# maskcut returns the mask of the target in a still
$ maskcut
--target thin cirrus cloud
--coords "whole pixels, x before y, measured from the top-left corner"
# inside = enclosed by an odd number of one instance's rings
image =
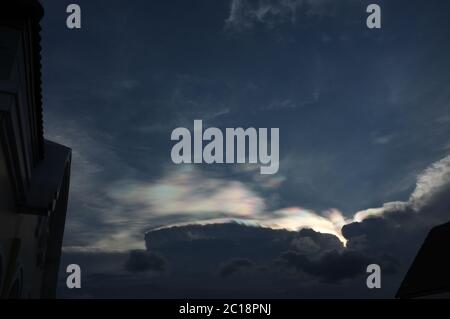
[[[298,11],[302,8],[305,8],[304,12],[309,16],[320,15],[324,15],[326,11],[324,6],[331,0],[277,0],[273,1],[267,0],[232,0],[231,2],[229,15],[226,21],[226,29],[239,31],[251,29],[258,23],[272,27],[276,24],[284,23],[288,22],[294,24],[297,20]]]

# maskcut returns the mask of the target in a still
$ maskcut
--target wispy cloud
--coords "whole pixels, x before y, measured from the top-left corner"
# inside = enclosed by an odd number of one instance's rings
[[[410,196],[408,201],[404,202],[395,202],[385,203],[382,207],[363,210],[356,213],[354,217],[354,221],[361,221],[369,217],[376,216],[383,216],[383,215],[395,212],[404,211],[420,212],[423,208],[428,206],[434,202],[437,197],[448,192],[450,185],[450,155],[432,164],[421,173],[418,175],[415,189]]]
[[[299,9],[303,8],[307,15],[323,15],[326,11],[323,7],[329,0],[231,0],[229,17],[226,20],[226,28],[241,31],[251,29],[258,23],[265,25],[269,27],[273,27],[277,24],[287,23],[296,24]]]

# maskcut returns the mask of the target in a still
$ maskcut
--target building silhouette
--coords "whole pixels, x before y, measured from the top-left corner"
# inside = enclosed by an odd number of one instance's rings
[[[430,231],[411,266],[404,279],[396,295],[397,298],[450,298],[450,222],[445,224],[435,227]]]
[[[55,296],[68,196],[71,158],[71,149],[44,139],[42,100],[41,92],[40,35],[39,22],[43,15],[43,8],[37,0],[2,0],[0,4],[0,297],[5,298],[54,298]]]

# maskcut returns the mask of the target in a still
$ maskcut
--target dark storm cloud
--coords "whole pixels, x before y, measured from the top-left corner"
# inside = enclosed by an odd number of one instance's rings
[[[334,282],[364,274],[366,266],[375,261],[358,251],[347,250],[336,236],[319,233],[309,229],[304,229],[298,232],[278,231],[262,228],[233,224],[218,224],[214,225],[177,227],[164,229],[148,233],[146,238],[149,251],[156,251],[166,256],[175,264],[181,263],[186,267],[197,267],[207,273],[214,273],[214,268],[218,268],[219,274],[224,277],[228,277],[243,270],[247,274],[252,271],[257,272],[262,268],[284,267],[293,268],[299,272],[303,272],[325,282]],[[274,276],[269,272],[267,276]]]
[[[219,270],[219,274],[224,277],[227,277],[232,275],[237,272],[248,269],[254,265],[254,264],[251,260],[242,258],[239,258],[228,261],[221,266]]]
[[[314,255],[319,256],[319,255],[333,251],[340,251],[344,249],[342,242],[335,236],[330,234],[326,234],[317,232],[311,229],[302,229],[298,232],[298,236],[292,241],[291,245],[293,250],[300,253],[310,256]]]
[[[367,264],[379,260],[367,257],[357,251],[347,251],[335,236],[322,234],[306,229],[299,232],[280,231],[234,224],[218,224],[216,225],[176,227],[155,231],[154,237],[151,232],[147,234],[148,252],[132,252],[127,261],[128,265],[133,258],[133,271],[124,272],[120,269],[127,254],[109,258],[110,264],[95,262],[96,255],[88,254],[83,258],[89,261],[81,266],[89,270],[85,278],[86,285],[79,291],[69,291],[60,285],[60,294],[67,297],[76,297],[84,294],[95,298],[114,297],[121,296],[115,287],[123,288],[128,297],[142,298],[149,297],[215,297],[219,298],[258,297],[282,297],[321,296],[336,297],[349,296],[358,297],[374,295],[368,290],[359,289],[366,283],[364,274]],[[147,258],[149,254],[157,254],[167,260],[165,272],[148,272],[143,270],[148,268]],[[384,296],[393,296],[396,280],[393,288],[388,282],[383,288]],[[393,271],[384,273],[386,281],[392,276]],[[78,253],[75,259],[80,260],[84,253]],[[68,262],[69,253],[63,262]]]
[[[341,280],[355,277],[357,275],[361,275],[365,273],[365,267],[371,263],[372,260],[357,252],[351,251],[345,251],[341,253],[334,251],[327,253],[318,260],[312,260],[302,254],[291,251],[281,254],[280,261],[281,264],[285,263],[286,266],[293,267],[298,271],[302,271],[317,277],[326,282],[338,282]]]
[[[291,242],[295,237],[295,232],[257,227],[249,227],[235,223],[227,223],[223,224],[199,225],[192,225],[172,227],[148,232],[145,237],[148,252],[155,252],[160,253],[167,258],[170,263],[183,265],[189,264],[194,268],[197,263],[201,266],[207,266],[214,270],[222,263],[242,256],[252,260],[256,263],[260,260],[270,260],[277,257],[280,252],[289,247]],[[171,262],[172,259],[177,260],[177,263]]]
[[[160,256],[156,254],[145,251],[138,250],[134,250],[130,252],[130,256],[125,265],[125,270],[132,272],[157,271],[158,272],[164,271],[166,266],[166,261]]]
[[[357,249],[352,249],[348,247],[344,247],[337,237],[329,234],[322,234],[309,229],[304,229],[299,232],[299,236],[293,241],[289,250],[281,254],[276,263],[281,266],[292,267],[298,271],[304,272],[313,276],[324,282],[335,283],[345,279],[348,279],[363,275],[365,273],[367,265],[374,263],[381,265],[384,271],[395,272],[397,262],[394,258],[384,255],[368,254],[364,251]]]

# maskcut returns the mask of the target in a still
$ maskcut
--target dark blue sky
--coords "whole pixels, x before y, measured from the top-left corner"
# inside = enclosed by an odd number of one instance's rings
[[[65,7],[74,1],[48,1],[44,3],[46,14],[42,24],[45,124],[47,137],[72,147],[74,152],[71,195],[65,241],[65,247],[125,250],[144,247],[144,231],[157,227],[196,221],[221,221],[232,218],[268,226],[296,229],[304,226],[339,235],[341,226],[360,211],[394,201],[408,201],[417,184],[417,178],[427,167],[448,155],[450,148],[450,42],[450,4],[443,1],[232,0],[216,1],[76,1],[82,7],[82,30],[68,30],[65,25]],[[262,176],[249,165],[196,166],[175,166],[170,160],[170,132],[178,126],[192,127],[194,119],[203,119],[205,126],[230,127],[280,127],[280,171],[274,176]],[[370,30],[365,26],[367,4],[375,2],[382,7],[382,30]]]

